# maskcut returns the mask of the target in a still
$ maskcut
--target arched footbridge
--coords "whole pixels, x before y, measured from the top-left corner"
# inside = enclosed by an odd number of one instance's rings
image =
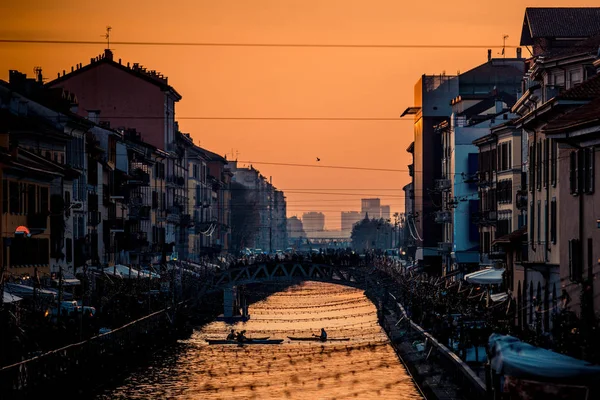
[[[260,263],[228,269],[214,275],[205,283],[207,291],[224,290],[224,317],[233,317],[233,309],[238,309],[240,300],[237,291],[237,287],[254,283],[267,283],[271,282],[284,283],[293,283],[305,281],[317,281],[338,284],[367,290],[374,287],[376,281],[371,278],[373,268],[362,266],[333,265],[313,263],[283,262],[279,263]]]

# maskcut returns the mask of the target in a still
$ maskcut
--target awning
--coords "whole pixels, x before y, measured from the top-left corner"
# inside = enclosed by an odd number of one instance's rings
[[[487,268],[465,275],[464,280],[471,283],[486,285],[493,284],[498,284],[502,283],[502,276],[505,270],[504,268],[497,269],[495,268]]]
[[[451,253],[451,257],[454,259],[457,264],[475,264],[479,263],[479,259],[480,255],[479,252],[469,251],[459,251]]]
[[[22,298],[29,297],[34,297],[34,288],[30,286],[12,283],[6,283],[5,288],[5,292],[7,292]],[[54,298],[56,294],[52,291],[47,289],[43,289],[37,288],[39,289],[35,289],[35,295],[42,297],[49,297]]]
[[[67,286],[73,286],[80,285],[81,281],[71,274],[66,272],[63,273],[62,285]],[[53,282],[60,284],[60,280],[61,279],[57,278],[52,280],[54,281]]]
[[[4,304],[17,302],[23,300],[22,298],[8,292],[4,291],[3,294],[3,302]]]

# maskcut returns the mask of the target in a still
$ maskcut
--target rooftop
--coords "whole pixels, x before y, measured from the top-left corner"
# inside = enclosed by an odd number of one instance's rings
[[[163,75],[159,72],[154,70],[149,70],[138,63],[134,63],[130,68],[130,64],[122,65],[120,58],[118,62],[113,61],[113,52],[107,48],[104,53],[94,58],[90,58],[90,63],[84,66],[83,64],[78,64],[75,69],[73,66],[70,73],[67,73],[63,70],[62,76],[59,75],[56,79],[47,83],[48,86],[54,86],[72,77],[103,64],[107,64],[120,69],[156,85],[160,87],[162,91],[171,91],[174,93],[178,100],[183,97],[172,87],[168,84],[168,78]]]
[[[520,45],[533,45],[536,38],[585,38],[600,34],[600,7],[556,7],[538,8],[528,7],[525,11],[522,31]]]
[[[543,130],[545,134],[561,133],[572,130],[595,124],[600,126],[600,97],[597,97],[596,99],[585,105],[579,107],[568,113],[561,116],[547,124]]]

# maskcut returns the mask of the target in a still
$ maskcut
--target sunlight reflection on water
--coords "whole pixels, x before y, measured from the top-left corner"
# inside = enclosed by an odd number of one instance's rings
[[[246,329],[248,337],[268,336],[272,339],[285,339],[281,345],[207,345],[206,338],[224,339],[232,326],[222,322],[213,322],[194,332],[190,338],[155,356],[147,368],[133,373],[120,386],[96,397],[100,399],[164,399],[168,398],[189,399],[342,399],[346,398],[363,399],[379,398],[392,399],[417,399],[421,398],[413,382],[388,343],[387,337],[377,322],[375,306],[366,298],[361,290],[337,285],[313,282],[306,282],[270,296],[265,300],[250,306],[250,321],[233,325],[236,330]],[[326,329],[330,338],[351,338],[344,342],[291,342],[287,336],[310,336],[318,333],[322,327]]]

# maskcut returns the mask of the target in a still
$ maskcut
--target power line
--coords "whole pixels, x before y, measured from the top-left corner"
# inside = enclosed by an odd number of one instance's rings
[[[389,172],[408,172],[408,170],[397,169],[379,168],[360,167],[348,166],[317,165],[308,164],[288,163],[267,162],[253,161],[237,161],[238,163],[247,164],[257,164],[272,165],[289,166],[300,167],[323,168],[341,169],[364,170],[370,171]]]
[[[520,46],[508,45],[483,45],[461,44],[351,44],[344,44],[340,43],[330,44],[308,43],[250,43],[232,42],[228,43],[224,42],[166,42],[144,41],[116,41],[111,44],[125,46],[166,46],[189,47],[222,47],[263,48],[345,48],[350,49],[354,48],[391,49],[476,49],[503,48],[517,48]],[[106,43],[102,41],[92,40],[58,40],[50,39],[46,40],[42,39],[14,39],[0,38],[0,43],[22,44],[87,45],[100,45],[104,46]]]

